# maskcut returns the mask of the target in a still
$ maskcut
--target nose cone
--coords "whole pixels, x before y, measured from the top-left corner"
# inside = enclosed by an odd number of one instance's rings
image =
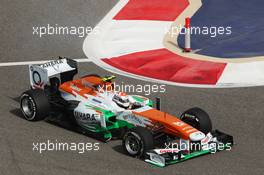
[[[199,131],[198,131],[196,132],[195,132],[191,134],[190,133],[190,137],[189,135],[191,141],[199,141],[205,138],[205,134]]]

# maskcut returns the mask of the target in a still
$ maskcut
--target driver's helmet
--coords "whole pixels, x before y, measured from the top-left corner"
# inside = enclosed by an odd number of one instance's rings
[[[120,93],[116,93],[113,97],[113,101],[118,104],[118,105],[122,107],[127,108],[130,106],[129,96],[125,93],[123,92],[118,92]]]

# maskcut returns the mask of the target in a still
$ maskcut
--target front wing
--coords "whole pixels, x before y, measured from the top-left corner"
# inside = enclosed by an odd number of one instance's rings
[[[211,133],[207,134],[206,138],[202,140],[199,144],[201,149],[193,151],[189,149],[174,148],[156,149],[150,150],[146,153],[146,157],[145,162],[146,162],[150,163],[159,167],[164,167],[168,165],[174,164],[185,161],[189,159],[207,154],[215,153],[219,151],[226,150],[230,150],[232,145],[233,145],[233,137],[217,130],[216,130]]]

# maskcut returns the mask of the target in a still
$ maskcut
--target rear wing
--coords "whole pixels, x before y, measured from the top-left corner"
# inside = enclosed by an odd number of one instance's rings
[[[43,64],[37,65],[29,65],[30,84],[33,89],[39,88],[42,89],[48,84],[51,77],[58,76],[59,74],[60,83],[64,83],[64,82],[72,80],[73,78],[78,72],[77,62],[74,60],[67,58],[60,58],[57,60],[53,60]]]

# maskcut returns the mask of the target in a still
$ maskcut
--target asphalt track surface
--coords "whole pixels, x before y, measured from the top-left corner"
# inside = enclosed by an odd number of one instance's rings
[[[0,103],[0,159],[0,175],[32,174],[62,174],[66,175],[71,174],[116,174],[138,175],[155,174],[231,174],[263,174],[263,148],[264,140],[263,135],[264,129],[263,125],[264,121],[263,113],[264,87],[232,89],[200,89],[166,86],[166,93],[161,94],[155,93],[150,95],[151,100],[160,95],[162,102],[162,109],[172,114],[178,115],[186,109],[196,106],[203,108],[210,114],[214,127],[233,135],[236,143],[232,150],[220,152],[214,155],[204,156],[164,168],[154,167],[137,159],[129,157],[122,152],[119,141],[112,141],[107,144],[73,131],[70,127],[65,128],[45,121],[30,123],[23,119],[19,110],[18,98],[21,93],[28,88],[29,80],[27,66],[0,67]],[[81,50],[83,38],[68,36],[55,36],[40,39],[32,36],[32,25],[54,23],[69,25],[95,25],[117,1],[103,0],[80,1],[60,0],[50,2],[36,1],[30,1],[26,2],[1,0],[0,12],[1,36],[0,58],[1,62],[42,60],[59,55],[80,58],[85,57]],[[100,142],[100,151],[79,154],[71,151],[47,152],[41,154],[32,151],[32,142],[47,142],[47,140],[66,142]],[[104,75],[109,73],[90,63],[80,63],[80,74],[96,73]],[[150,83],[119,76],[117,82],[125,82],[129,84],[148,84]]]

